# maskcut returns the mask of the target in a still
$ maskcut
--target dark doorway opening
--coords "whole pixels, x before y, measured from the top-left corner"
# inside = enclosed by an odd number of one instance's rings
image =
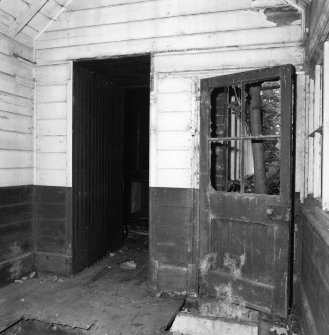
[[[73,106],[73,169],[72,178],[73,223],[72,227],[73,253],[72,265],[74,274],[105,256],[108,252],[112,252],[123,246],[125,237],[127,238],[128,232],[147,236],[148,232],[149,130],[150,55],[148,55],[97,60],[80,61],[74,63]]]

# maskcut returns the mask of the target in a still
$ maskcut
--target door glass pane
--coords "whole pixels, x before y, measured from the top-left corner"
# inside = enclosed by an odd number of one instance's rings
[[[210,131],[211,137],[235,137],[240,135],[241,109],[241,86],[226,86],[214,89],[211,95],[211,104]]]
[[[244,177],[244,193],[257,193],[275,195],[280,194],[280,142],[277,138],[273,140],[248,140],[244,141],[243,159]]]
[[[245,107],[245,131],[246,135],[251,135],[255,136],[260,135],[279,135],[281,130],[280,128],[281,120],[281,103],[280,80],[272,80],[270,81],[258,82],[247,84],[245,86],[246,96]]]
[[[211,154],[211,174],[210,178],[213,189],[217,191],[234,192],[239,192],[241,187],[240,183],[241,177],[240,165],[241,147],[241,141],[219,141],[217,142],[211,142],[210,146]]]

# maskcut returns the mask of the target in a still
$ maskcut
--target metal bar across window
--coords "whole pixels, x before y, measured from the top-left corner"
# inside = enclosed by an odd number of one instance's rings
[[[208,141],[211,142],[225,141],[232,140],[270,140],[274,139],[279,138],[282,136],[280,135],[260,135],[258,136],[249,136],[223,137],[208,137]]]

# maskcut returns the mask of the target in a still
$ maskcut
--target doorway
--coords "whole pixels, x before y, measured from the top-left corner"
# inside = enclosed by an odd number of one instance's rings
[[[200,290],[204,293],[224,299],[230,298],[232,303],[243,305],[270,314],[286,317],[289,309],[291,265],[291,246],[292,226],[291,221],[293,173],[293,81],[294,67],[288,65],[201,80],[202,101],[201,109],[200,166],[200,262],[201,266]]]
[[[74,62],[73,93],[73,156],[72,189],[73,213],[72,238],[73,272],[76,273],[124,245],[130,226],[134,230],[142,230],[147,237],[148,226],[149,114],[150,72],[150,55],[136,56]]]

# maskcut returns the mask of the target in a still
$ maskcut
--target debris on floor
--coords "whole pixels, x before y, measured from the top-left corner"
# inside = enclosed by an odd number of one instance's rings
[[[120,264],[120,268],[126,270],[132,270],[136,269],[137,265],[137,263],[135,261],[131,260],[127,261],[125,261],[118,264]]]
[[[37,275],[35,271],[31,272],[28,276],[24,276],[20,279],[18,279],[14,280],[14,283],[17,284],[19,284],[17,283],[21,284],[25,281],[29,279],[32,279],[36,277]]]

